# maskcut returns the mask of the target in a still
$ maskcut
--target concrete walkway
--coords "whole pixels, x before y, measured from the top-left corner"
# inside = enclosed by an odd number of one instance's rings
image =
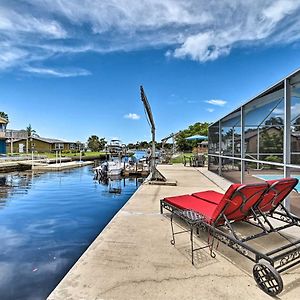
[[[251,273],[253,264],[248,260],[220,243],[215,260],[210,257],[206,249],[195,253],[196,259],[195,266],[191,265],[189,234],[183,234],[178,236],[175,247],[170,244],[171,232],[168,218],[159,214],[159,200],[164,197],[210,189],[222,192],[221,187],[225,188],[228,182],[220,180],[217,186],[206,177],[208,173],[204,175],[194,168],[173,165],[160,167],[161,172],[170,180],[177,180],[178,186],[164,186],[142,185],[97,238],[48,298],[50,300],[86,299],[220,299],[272,299],[260,290],[256,285]],[[300,290],[300,282],[294,279],[300,276],[296,273],[284,276],[286,291],[280,294],[280,299],[298,299]],[[202,240],[197,239],[197,245],[203,246]],[[289,279],[287,285],[285,281],[286,276]]]

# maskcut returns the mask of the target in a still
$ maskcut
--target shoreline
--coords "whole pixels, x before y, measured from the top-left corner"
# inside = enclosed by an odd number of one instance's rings
[[[74,265],[62,280],[46,299],[50,300],[94,299],[194,299],[196,293],[208,299],[254,299],[266,299],[266,295],[257,287],[249,271],[249,263],[243,258],[235,258],[237,254],[225,256],[218,251],[216,259],[211,259],[207,251],[199,251],[198,261],[194,267],[190,262],[188,234],[179,238],[176,247],[170,245],[170,224],[167,217],[159,213],[159,200],[167,196],[186,194],[202,190],[212,189],[222,192],[222,189],[196,169],[187,167],[172,165],[174,166],[159,166],[160,171],[169,179],[177,180],[179,186],[158,186],[145,184],[141,185],[107,225]],[[241,287],[237,291],[236,284]],[[226,255],[229,249],[225,249]],[[202,244],[201,240],[196,242]]]

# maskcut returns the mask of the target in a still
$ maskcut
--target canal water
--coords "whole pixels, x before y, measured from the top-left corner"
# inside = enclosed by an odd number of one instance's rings
[[[123,181],[110,182],[108,186],[103,185],[93,179],[93,172],[91,167],[86,167],[57,173],[46,173],[40,174],[24,173],[4,175],[0,174],[0,300],[31,299],[45,299],[111,219],[127,201],[137,188],[139,181],[135,179],[127,179]],[[109,192],[113,185],[117,186],[118,194]]]

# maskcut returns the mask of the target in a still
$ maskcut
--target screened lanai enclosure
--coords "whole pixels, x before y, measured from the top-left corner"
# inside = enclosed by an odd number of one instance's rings
[[[266,179],[274,179],[293,176],[300,179],[300,69],[266,90],[226,116],[214,123],[209,128],[209,169],[233,182],[251,183]],[[300,197],[298,194],[293,192],[285,204],[288,209],[293,213],[300,216]]]

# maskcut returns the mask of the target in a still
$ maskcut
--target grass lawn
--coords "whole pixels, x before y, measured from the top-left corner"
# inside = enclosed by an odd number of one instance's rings
[[[106,155],[105,152],[82,152],[82,157],[91,157],[104,156]],[[62,153],[62,157],[80,157],[80,153],[78,152],[74,153]],[[54,153],[41,153],[41,155],[47,155],[48,158],[55,158],[56,156],[56,154]]]
[[[175,157],[171,159],[171,163],[183,163],[183,159],[184,155],[186,157],[190,157],[194,155],[193,153],[182,153],[184,154],[180,154],[180,155]]]

